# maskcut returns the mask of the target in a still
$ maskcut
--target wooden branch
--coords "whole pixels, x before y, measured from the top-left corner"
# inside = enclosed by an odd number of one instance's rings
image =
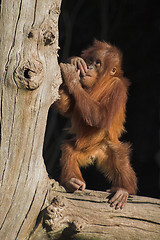
[[[67,194],[63,188],[58,186],[57,182],[52,182],[52,186],[49,195],[48,201],[50,202],[47,208],[45,209],[43,223],[51,239],[72,239],[72,237],[75,239],[111,239],[109,240],[116,239],[120,240],[123,239],[159,239],[160,233],[160,220],[159,216],[160,210],[160,200],[146,197],[136,196],[130,196],[127,204],[123,210],[116,210],[110,207],[108,203],[108,198],[109,194],[105,192],[87,190],[83,191],[78,191],[73,194],[68,193]]]

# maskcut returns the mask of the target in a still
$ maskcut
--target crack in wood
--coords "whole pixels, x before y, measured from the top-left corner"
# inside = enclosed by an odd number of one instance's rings
[[[32,147],[31,148],[30,155],[28,163],[28,169],[26,178],[25,182],[27,182],[29,172],[31,159],[32,157],[33,150],[35,138],[36,130],[38,123],[38,118],[40,114],[41,104],[42,98],[42,94],[41,92],[39,106],[37,113],[37,116],[36,117],[34,130],[32,142]]]
[[[32,235],[33,236],[35,231],[37,230],[35,229],[38,229],[40,223],[42,220],[44,211],[43,207],[44,209],[45,204],[48,194],[49,191],[47,190],[45,195],[44,198],[41,208],[40,207],[40,212],[37,218],[36,223],[29,235],[28,240],[32,239]]]
[[[6,168],[7,160],[4,162],[4,168],[2,173],[1,184],[1,188],[3,185],[3,181]]]
[[[3,171],[2,180],[2,184],[1,184],[3,187],[3,182],[6,169],[7,162],[9,158],[10,149],[11,145],[11,141],[13,133],[13,128],[14,130],[13,126],[15,121],[15,113],[16,103],[17,99],[18,89],[17,90],[15,97],[13,108],[13,116],[11,126],[11,131],[9,139],[8,148],[8,157],[5,162]]]
[[[3,186],[3,181],[5,173],[7,162],[8,159],[6,159],[4,165],[4,167],[1,180],[1,186]],[[3,102],[3,88],[2,88],[1,103],[1,120],[3,118],[2,114]],[[10,143],[11,139],[13,130],[13,128],[12,128],[11,129],[11,134],[9,138],[8,151],[8,157],[9,159],[9,155]],[[15,106],[16,98],[14,104],[14,105],[13,109],[14,107],[13,114],[12,126],[13,127],[14,118]],[[5,73],[4,80],[3,82],[5,82],[5,80],[7,76],[8,68]],[[17,97],[17,94],[16,95]]]
[[[27,212],[21,224],[16,236],[15,240],[17,239],[20,232],[25,221],[26,220],[29,213],[31,209],[36,195],[39,183],[39,182],[38,180],[37,184],[33,197],[31,203]]]
[[[13,112],[13,117],[11,127],[11,131],[9,139],[8,150],[8,160],[10,156],[9,157],[10,153],[11,141],[13,133],[14,128],[13,125],[14,127],[15,117],[15,113],[17,98],[18,92],[18,88],[17,90],[14,101]]]
[[[103,227],[124,227],[137,229],[148,232],[158,233],[159,232],[148,230],[140,227],[124,224],[120,224],[122,223],[118,224],[103,224],[105,225],[101,224],[90,224],[88,225]]]
[[[15,44],[15,40],[17,31],[18,23],[20,18],[22,6],[22,0],[20,1],[19,10],[18,17],[16,22],[15,29],[14,33],[13,38],[12,44],[8,54],[7,61],[6,65],[5,66],[6,71],[8,68],[9,60],[11,52]]]
[[[9,213],[13,205],[14,201],[14,196],[15,196],[18,185],[19,180],[20,178],[21,170],[20,170],[17,180],[16,184],[12,197],[10,206],[6,214],[2,223],[0,227],[1,230],[2,228]],[[21,163],[21,167],[22,169],[22,165]]]
[[[108,200],[101,201],[99,200],[100,201],[96,200],[98,201],[89,199],[83,199],[77,198],[65,197],[68,199],[76,201],[88,202],[97,203],[108,203]]]
[[[154,205],[160,206],[160,204],[159,203],[149,202],[151,201],[147,202],[143,202],[143,201],[138,202],[133,200],[129,200],[128,202],[141,205],[143,204],[146,205],[151,205],[149,204]]]
[[[3,87],[1,87],[1,98],[0,111],[0,125],[1,127],[2,116],[2,106],[3,92]],[[1,143],[1,128],[0,129],[0,145]],[[1,86],[3,86],[2,83],[1,81]]]
[[[130,228],[141,230],[146,232],[155,233],[159,233],[157,231],[153,231],[149,230],[139,227],[129,225],[121,224],[120,225],[121,227],[125,227]]]
[[[84,230],[82,234],[84,235],[89,234],[93,234],[91,235],[96,234],[100,235],[98,234],[103,235],[105,235],[109,232],[103,232],[101,231],[97,232],[99,231],[95,232],[97,231],[91,231],[93,230],[88,231]],[[94,240],[94,238],[92,239]],[[108,237],[107,239],[109,239]],[[95,240],[96,240],[96,239],[95,238]]]
[[[111,218],[121,218],[128,219],[132,220],[141,221],[154,224],[156,225],[160,225],[160,223],[153,221],[145,219],[132,217],[120,216],[114,216]]]
[[[94,226],[107,227],[111,227],[118,226],[119,228],[120,224],[99,224],[93,223],[95,224],[90,224],[88,225]]]
[[[1,186],[2,188],[4,176],[6,168],[7,160],[5,160],[4,164],[4,168],[2,172],[1,182]],[[3,103],[3,88],[2,86],[1,93],[1,120],[2,122],[3,117],[2,113]],[[0,145],[1,143],[1,129],[0,130]],[[0,128],[3,128],[2,127],[1,122],[0,123]],[[3,87],[3,82],[2,85]]]
[[[34,14],[33,18],[32,27],[32,29],[35,23],[36,15],[37,4],[37,0],[35,0]]]

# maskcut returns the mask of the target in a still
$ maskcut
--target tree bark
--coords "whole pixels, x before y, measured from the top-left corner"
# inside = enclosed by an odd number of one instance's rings
[[[58,98],[58,87],[61,82],[60,72],[57,60],[58,42],[58,19],[60,12],[60,8],[61,0],[11,0],[9,1],[2,1],[1,6],[1,10],[0,27],[1,31],[0,42],[0,79],[1,83],[0,88],[0,114],[1,131],[0,154],[0,239],[7,240],[18,239],[23,240],[28,236],[36,221],[38,215],[45,201],[48,189],[48,177],[42,156],[42,152],[46,122],[49,106]]]
[[[130,196],[124,210],[116,210],[108,205],[108,198],[109,194],[105,192],[87,190],[83,191],[78,191],[73,194],[67,193],[62,189],[64,188],[58,186],[56,182],[52,182],[52,185],[48,197],[49,202],[48,206],[44,211],[43,225],[47,230],[48,235],[50,239],[55,240],[88,239],[96,240],[100,239],[107,240],[105,239],[116,240],[114,239],[123,240],[132,240],[147,239],[158,240],[160,235],[160,220],[159,216],[160,200],[146,197],[136,196]],[[41,237],[40,239],[37,234],[32,240],[47,239],[47,236],[43,229]]]

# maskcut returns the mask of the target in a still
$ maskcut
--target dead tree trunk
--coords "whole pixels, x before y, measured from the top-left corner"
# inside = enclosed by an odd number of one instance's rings
[[[42,152],[46,122],[49,106],[57,99],[58,93],[58,87],[61,81],[60,72],[57,61],[58,39],[58,19],[60,11],[61,0],[12,0],[8,1],[2,1],[1,7],[0,30],[1,28],[0,44],[0,109],[1,137],[0,148],[0,239],[6,240],[19,239],[25,239],[34,225],[37,217],[43,206],[47,193],[48,176],[46,170],[42,156]]]

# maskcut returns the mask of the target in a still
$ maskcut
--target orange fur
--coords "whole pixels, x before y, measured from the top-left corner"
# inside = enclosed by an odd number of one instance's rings
[[[72,87],[72,93],[69,93],[70,89],[68,84],[68,92],[66,89],[60,92],[61,97],[58,103],[60,111],[64,114],[69,113],[71,114],[72,124],[71,132],[75,134],[75,139],[67,142],[62,146],[62,152],[61,163],[62,169],[61,178],[61,182],[65,187],[65,183],[74,177],[84,182],[79,167],[84,167],[95,162],[96,162],[98,169],[112,182],[112,186],[118,188],[123,188],[132,194],[136,193],[137,186],[137,182],[135,174],[130,164],[129,158],[130,146],[126,143],[122,143],[118,140],[125,129],[124,128],[127,93],[129,83],[127,79],[123,77],[123,72],[121,69],[121,63],[122,55],[118,49],[104,42],[95,41],[93,45],[82,53],[82,57],[85,61],[87,63],[89,59],[93,59],[98,56],[102,60],[102,64],[100,70],[96,70],[98,75],[96,82],[91,88],[87,89],[83,88],[79,85]],[[72,79],[72,74],[68,72],[68,77],[71,85]]]

